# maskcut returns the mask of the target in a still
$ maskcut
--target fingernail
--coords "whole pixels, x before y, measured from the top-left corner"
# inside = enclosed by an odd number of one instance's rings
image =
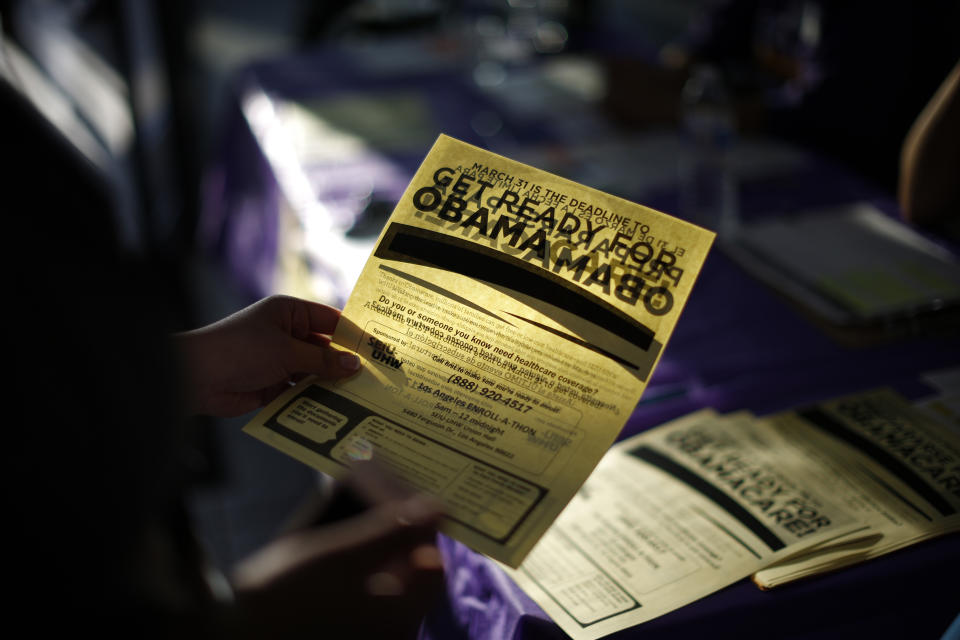
[[[344,353],[339,356],[339,360],[341,368],[348,371],[357,371],[360,367],[360,359],[356,354]]]
[[[410,565],[416,570],[429,571],[443,569],[443,560],[442,555],[438,548],[432,544],[425,544],[417,547],[410,553],[409,558]]]

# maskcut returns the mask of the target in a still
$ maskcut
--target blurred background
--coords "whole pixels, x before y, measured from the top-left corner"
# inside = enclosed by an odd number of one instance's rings
[[[192,286],[194,323],[210,321],[277,291],[342,306],[384,222],[439,132],[719,231],[719,245],[640,409],[624,433],[637,431],[700,406],[767,411],[914,376],[925,369],[960,365],[956,337],[960,274],[956,261],[960,138],[935,163],[950,185],[933,205],[913,206],[903,167],[905,140],[925,140],[916,122],[960,59],[960,3],[787,0],[365,0],[307,1],[1,0],[4,33],[0,73],[21,90],[108,179],[114,204],[113,223],[125,248],[183,264]],[[264,542],[315,477],[311,471],[240,434],[241,419],[208,426],[194,463],[208,481],[195,492],[193,509],[216,562],[225,568]]]
[[[364,239],[372,236],[439,131],[717,229],[756,209],[741,183],[795,174],[814,159],[827,161],[885,195],[896,193],[901,149],[907,131],[960,56],[955,31],[957,2],[898,3],[783,1],[651,0],[460,0],[201,2],[3,0],[7,58],[17,68],[22,57],[31,64],[30,80],[58,96],[102,163],[108,163],[118,192],[118,222],[128,242],[152,249],[237,260],[232,274],[249,294],[294,288],[341,305],[355,274],[354,253],[365,257]],[[322,250],[315,239],[342,233],[349,239]],[[245,210],[280,206],[264,230],[265,217]],[[792,201],[762,203],[765,210],[790,208]]]

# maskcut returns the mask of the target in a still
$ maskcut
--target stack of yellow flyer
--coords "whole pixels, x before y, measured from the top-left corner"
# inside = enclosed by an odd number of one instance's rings
[[[798,579],[858,563],[943,534],[960,531],[960,437],[943,422],[916,408],[892,391],[879,391],[839,399],[819,406],[772,417],[767,421],[771,427],[787,435],[795,446],[819,450],[820,459],[837,478],[849,512],[869,527],[863,531],[833,540],[810,551],[777,563],[756,573],[752,578],[762,588],[770,588]],[[812,468],[811,472],[827,472]]]
[[[446,508],[445,532],[512,567],[521,561],[585,481],[630,416],[674,328],[715,235],[714,233],[441,135],[425,159],[387,223],[344,310],[333,342],[360,354],[365,364],[356,376],[331,384],[308,378],[270,404],[246,427],[246,431],[300,460],[332,475],[341,475],[352,461],[374,458],[412,486],[440,497]]]
[[[892,391],[875,391],[760,420],[745,412],[721,416],[705,409],[616,444],[518,570],[507,571],[570,636],[578,640],[593,639],[650,620],[751,575],[764,588],[855,563],[939,535],[960,530],[960,438],[943,425],[917,411]]]

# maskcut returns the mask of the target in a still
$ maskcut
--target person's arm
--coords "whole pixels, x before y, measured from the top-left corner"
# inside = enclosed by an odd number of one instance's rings
[[[960,216],[960,62],[958,62],[914,123],[907,135],[902,148],[898,191],[899,201],[904,218],[914,223],[929,224],[944,220],[949,216]]]
[[[202,328],[174,335],[173,339],[185,370],[184,399],[188,412],[223,417],[237,416],[261,407],[279,395],[290,383],[308,374],[315,374],[327,379],[335,379],[355,373],[360,367],[359,358],[354,354],[330,346],[330,339],[341,313],[329,306],[285,296],[272,296],[256,303],[218,322]]]

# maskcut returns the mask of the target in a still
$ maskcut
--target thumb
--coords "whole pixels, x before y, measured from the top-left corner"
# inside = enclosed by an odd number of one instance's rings
[[[283,367],[290,374],[305,373],[314,374],[325,379],[336,379],[356,373],[361,367],[360,359],[356,354],[338,349],[329,345],[318,345],[289,337],[289,347],[285,352]]]

